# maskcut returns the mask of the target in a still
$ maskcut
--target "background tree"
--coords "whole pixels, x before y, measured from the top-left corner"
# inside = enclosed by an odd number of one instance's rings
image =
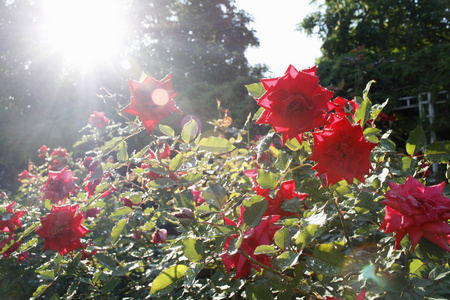
[[[122,38],[123,50],[114,60],[95,64],[92,68],[86,69],[81,65],[67,65],[60,53],[51,50],[40,32],[44,20],[43,11],[43,1],[15,0],[0,3],[0,136],[3,146],[0,150],[1,176],[2,187],[14,185],[17,181],[15,175],[27,166],[30,156],[35,156],[39,147],[44,144],[54,147],[73,144],[80,136],[78,130],[88,119],[93,110],[109,110],[97,96],[103,87],[115,95],[119,106],[125,106],[129,101],[127,78],[139,79],[142,70],[159,80],[169,72],[173,73],[178,102],[185,115],[191,113],[207,118],[217,117],[216,97],[223,101],[222,107],[232,109],[232,114],[242,112],[256,104],[247,94],[244,84],[256,82],[263,69],[250,67],[244,55],[246,47],[259,45],[254,33],[248,27],[252,17],[236,8],[233,0],[207,1],[164,1],[160,0],[144,1],[123,1],[124,13],[127,17],[128,34]],[[125,70],[118,64],[126,57],[132,66]],[[236,125],[243,122],[247,116],[237,117]],[[248,97],[248,103],[236,102],[244,97]],[[204,90],[212,91],[205,97]]]
[[[407,95],[416,95],[420,92],[435,92],[449,88],[450,62],[448,55],[450,48],[450,9],[450,1],[446,0],[383,0],[379,1],[371,0],[325,0],[325,9],[309,14],[299,25],[299,30],[303,30],[308,34],[318,34],[323,40],[322,52],[323,56],[319,59],[318,74],[326,85],[333,85],[342,96],[352,97],[361,91],[367,81],[374,79],[377,83],[372,88],[374,101],[380,102],[390,97],[391,108],[396,105],[396,98]]]

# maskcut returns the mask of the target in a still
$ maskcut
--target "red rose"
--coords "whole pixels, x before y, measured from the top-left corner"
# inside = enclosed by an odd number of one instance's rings
[[[386,215],[380,227],[380,231],[384,229],[386,233],[396,232],[396,237],[395,248],[397,249],[404,236],[408,234],[414,251],[414,249],[422,236],[450,253],[449,242],[450,244],[450,225],[447,223],[450,218],[450,199],[442,195],[445,183],[427,187],[409,175],[404,184],[400,185],[389,182],[390,190],[385,194],[386,200],[379,202],[386,206]]]
[[[166,76],[166,77],[159,81],[147,75],[143,82],[140,82],[129,80],[130,89],[133,97],[130,104],[123,109],[123,111],[132,115],[138,116],[149,134],[152,134],[153,129],[159,121],[165,118],[174,112],[182,113],[178,108],[172,99],[176,94],[173,89],[171,79],[171,74]]]
[[[224,247],[228,252],[221,255],[221,256],[228,273],[235,266],[235,278],[237,279],[241,277],[248,278],[252,268],[253,268],[260,272],[260,267],[254,264],[239,252],[240,251],[244,251],[249,256],[255,260],[265,265],[270,266],[271,260],[269,256],[262,254],[258,255],[254,255],[254,252],[257,247],[261,245],[269,245],[271,242],[276,231],[280,229],[280,226],[272,225],[281,217],[277,215],[263,217],[259,225],[253,228],[250,228],[245,231],[241,245],[239,251],[234,254],[230,255],[228,253],[230,241],[239,237],[239,234],[228,237]],[[244,208],[241,205],[240,214],[236,223],[224,217],[224,220],[227,225],[232,225],[238,227],[243,223]]]
[[[264,214],[265,216],[274,215],[286,216],[288,217],[296,214],[291,212],[282,210],[281,206],[284,201],[292,199],[296,197],[303,201],[309,194],[297,193],[295,191],[296,187],[294,179],[289,181],[281,182],[280,189],[276,192],[276,196],[277,197],[273,198],[269,196],[270,190],[266,190],[262,189],[258,190],[258,195],[263,195],[267,201],[268,199],[268,206],[266,211]]]
[[[313,168],[319,173],[315,176],[326,173],[326,186],[333,185],[344,178],[348,184],[352,184],[354,177],[364,183],[364,176],[367,175],[372,168],[370,161],[371,151],[377,144],[365,140],[361,126],[357,124],[353,125],[345,118],[339,119],[328,126],[321,131],[313,133],[314,141],[314,148],[313,153],[310,159],[318,163]]]
[[[201,196],[201,191],[197,190],[193,190],[191,191],[194,196],[194,201],[196,206],[203,204],[205,201],[206,200],[202,197]]]
[[[346,99],[339,97],[337,97],[337,98],[333,100],[334,104],[336,105],[335,110],[337,114],[340,118],[345,118],[348,116],[353,118],[354,114],[358,108],[359,106],[355,101],[355,100],[350,101]]]
[[[58,172],[49,171],[48,179],[45,184],[41,189],[44,193],[40,200],[50,199],[54,203],[60,204],[60,203],[64,202],[64,199],[70,197],[70,194],[76,194],[76,189],[80,188],[73,182],[79,178],[72,177],[72,171],[68,171],[66,166],[64,169]]]
[[[30,174],[28,174],[30,173],[26,170],[22,171],[18,176],[18,180],[21,182],[23,182],[21,181],[25,179],[27,180],[33,178],[34,176]]]
[[[123,197],[121,199],[122,203],[123,201],[124,206],[128,207],[132,209],[136,208],[134,207],[138,207],[142,204],[138,203],[136,204],[132,202],[129,198]]]
[[[93,208],[92,208],[82,212],[84,218],[88,218],[93,217],[91,218],[96,218],[99,213],[100,213],[100,209],[95,207]]]
[[[50,170],[55,171],[59,171],[63,169],[67,164],[67,159],[68,157],[67,150],[61,147],[54,149],[52,153],[51,154],[51,161],[49,167]]]
[[[90,115],[90,119],[89,123],[93,125],[94,127],[99,128],[104,127],[108,122],[108,118],[106,117],[104,112],[98,112],[94,111],[93,114]]]
[[[37,234],[45,239],[45,242],[43,251],[50,249],[54,252],[58,251],[62,255],[76,249],[84,248],[84,245],[81,243],[80,238],[85,236],[89,231],[82,224],[84,218],[82,214],[75,214],[79,207],[78,205],[55,206],[53,205],[50,213],[48,213],[45,217],[41,217],[41,221],[42,225],[36,230]]]
[[[20,217],[21,217],[27,212],[23,211],[13,211],[11,207],[15,205],[15,200],[8,205],[6,207],[6,211],[7,215],[6,217],[2,216],[0,216],[0,231],[3,232],[9,232],[13,235],[16,226],[22,229],[21,224]]]
[[[152,237],[151,243],[158,244],[165,243],[167,239],[167,230],[165,229],[159,229],[157,228],[154,232],[151,237]]]
[[[257,121],[257,124],[270,124],[278,134],[282,132],[283,146],[288,139],[297,138],[300,142],[302,138],[302,133],[327,124],[326,115],[329,109],[328,104],[334,93],[327,90],[319,85],[319,77],[315,76],[315,67],[299,72],[291,65],[287,70],[284,76],[279,78],[265,79],[260,79],[266,91],[261,98],[257,99],[258,104],[265,109]]]
[[[44,145],[38,150],[39,156],[37,157],[41,157],[47,154],[48,152],[48,147]]]
[[[10,245],[3,253],[3,259],[6,259],[9,255],[17,250],[19,250],[18,249],[22,242],[22,240],[17,241],[11,244],[10,244],[16,237],[13,235],[12,234],[9,238],[4,241],[0,242],[0,251],[4,251],[3,250],[9,243]],[[19,262],[20,264],[20,260],[19,258]]]

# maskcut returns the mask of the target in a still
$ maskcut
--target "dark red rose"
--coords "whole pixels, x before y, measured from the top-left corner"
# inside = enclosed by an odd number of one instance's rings
[[[15,201],[14,201],[10,203],[10,204],[6,206],[6,211],[7,215],[5,216],[0,216],[0,231],[3,232],[9,232],[14,235],[15,228],[16,226],[20,228],[22,228],[20,218],[21,217],[27,212],[23,211],[13,211],[11,207],[15,205]]]
[[[83,165],[86,169],[88,171],[92,173],[96,171],[97,167],[100,162],[100,161],[94,159],[90,157],[85,157],[83,161]]]
[[[336,106],[335,109],[336,113],[340,118],[344,118],[349,117],[353,118],[354,115],[359,106],[353,99],[352,101],[339,97],[333,100],[333,101]]]
[[[95,208],[92,208],[82,212],[84,218],[96,218],[98,214],[99,214],[101,210],[99,208],[93,207]]]
[[[376,144],[365,140],[361,126],[357,124],[353,125],[345,118],[343,119],[338,119],[330,125],[325,127],[322,131],[313,132],[314,142],[313,154],[310,159],[318,163],[312,168],[318,172],[316,176],[325,173],[326,177],[327,186],[332,185],[344,179],[346,180],[348,184],[352,184],[354,178],[365,183],[364,177],[372,170],[370,159],[372,149],[376,146]]]
[[[44,145],[38,150],[39,156],[37,157],[40,157],[45,156],[48,152],[48,147]]]
[[[153,237],[152,238],[151,242],[154,244],[158,244],[165,243],[167,239],[167,230],[165,229],[159,229],[157,228],[154,232],[151,237]]]
[[[21,183],[23,179],[24,180],[28,180],[32,178],[34,178],[34,176],[30,174],[29,173],[27,170],[23,170],[18,176],[18,179]]]
[[[143,82],[140,82],[129,80],[130,89],[132,94],[132,99],[130,104],[123,109],[123,111],[132,115],[138,116],[149,134],[152,134],[153,129],[159,121],[165,118],[174,112],[182,113],[178,108],[172,99],[176,94],[172,88],[171,73],[161,80],[158,81],[148,75]]]
[[[63,169],[67,164],[67,159],[68,157],[67,150],[61,147],[54,149],[52,153],[51,154],[51,159],[49,167],[50,170],[55,171],[59,171]]]
[[[136,208],[134,207],[139,207],[140,205],[140,203],[139,203],[136,204],[132,202],[129,198],[123,197],[121,199],[122,203],[123,201],[124,206],[128,207],[132,209]]]
[[[274,128],[275,132],[282,134],[283,145],[292,138],[297,138],[300,142],[302,139],[302,134],[315,128],[328,124],[326,118],[326,114],[329,110],[329,102],[333,96],[333,92],[325,89],[319,85],[319,77],[315,76],[315,68],[316,67],[298,72],[291,64],[283,77],[268,79],[260,79],[266,91],[261,98],[257,99],[258,105],[265,109],[257,121],[256,124],[269,124]]]
[[[82,224],[84,219],[83,215],[79,213],[75,215],[79,207],[78,205],[57,206],[53,205],[50,213],[48,213],[45,217],[41,217],[41,226],[35,231],[38,235],[45,239],[45,242],[43,251],[49,249],[54,252],[58,251],[62,255],[63,255],[73,250],[84,248],[84,245],[81,243],[80,238],[85,236],[89,231]]]
[[[21,264],[23,260],[27,260],[29,257],[29,252],[27,251],[23,252],[21,252],[18,256],[18,260],[20,265]]]
[[[106,117],[104,112],[98,112],[94,111],[93,114],[90,115],[90,119],[89,123],[93,125],[93,126],[97,128],[101,128],[105,126],[108,122],[108,118]]]
[[[50,199],[54,203],[60,204],[64,202],[65,198],[70,197],[70,194],[76,194],[76,189],[80,188],[73,182],[79,178],[72,177],[72,171],[68,171],[66,166],[62,171],[58,172],[49,171],[48,179],[45,184],[40,190],[44,193],[40,200]]]
[[[227,252],[221,255],[223,261],[227,272],[230,272],[233,267],[235,268],[235,278],[237,279],[241,277],[248,278],[252,268],[253,268],[260,272],[260,266],[254,264],[243,255],[239,251],[243,251],[246,254],[253,259],[265,265],[270,266],[271,262],[271,258],[269,256],[262,254],[258,255],[254,255],[254,252],[257,247],[261,245],[269,245],[271,242],[276,231],[280,229],[280,226],[272,225],[281,217],[277,215],[265,216],[257,227],[247,229],[244,233],[243,239],[239,250],[236,254],[229,255],[228,251],[231,240],[239,238],[239,234],[228,237],[228,238],[225,244],[225,249]],[[224,220],[227,225],[232,225],[238,227],[243,223],[244,208],[241,205],[240,214],[236,223],[224,217]]]
[[[269,197],[270,190],[259,189],[258,195],[264,196],[266,201],[268,199],[268,206],[266,211],[264,214],[265,216],[274,215],[285,216],[289,217],[290,216],[295,215],[295,213],[287,211],[283,211],[281,207],[284,201],[288,201],[296,197],[300,199],[300,200],[304,200],[309,194],[297,193],[295,192],[296,186],[294,180],[290,180],[281,183],[280,187],[276,194],[275,198]]]
[[[205,201],[206,200],[202,197],[201,196],[201,191],[197,190],[193,190],[191,191],[194,196],[194,201],[196,206],[203,204]]]
[[[3,253],[3,259],[6,259],[9,255],[17,250],[19,250],[18,249],[22,242],[22,240],[21,240],[14,242],[13,242],[16,237],[17,236],[11,235],[9,238],[4,241],[0,242],[0,251],[4,251],[3,250],[8,244],[9,246]]]
[[[405,183],[401,185],[389,182],[390,190],[385,194],[386,200],[379,202],[385,206],[386,215],[380,227],[380,231],[384,229],[386,233],[395,232],[396,237],[395,248],[397,249],[404,236],[408,233],[414,251],[414,249],[422,236],[450,253],[449,242],[450,244],[450,225],[447,223],[450,218],[450,199],[443,195],[443,190],[446,182],[428,187],[409,175]]]

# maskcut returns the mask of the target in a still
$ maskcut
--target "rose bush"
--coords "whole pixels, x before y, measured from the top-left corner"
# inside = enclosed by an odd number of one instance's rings
[[[450,141],[440,141],[424,147],[426,133],[419,127],[412,132],[403,150],[390,139],[390,131],[384,132],[377,127],[381,112],[386,103],[373,105],[369,97],[370,82],[360,98],[353,99],[333,98],[333,93],[320,86],[314,68],[300,71],[291,66],[283,76],[248,85],[247,89],[261,107],[241,128],[234,128],[230,117],[212,121],[216,130],[203,132],[195,117],[183,122],[181,127],[165,118],[178,110],[170,75],[159,81],[145,74],[140,81],[130,80],[131,102],[113,106],[124,121],[120,123],[100,112],[94,113],[76,146],[88,150],[78,158],[58,144],[49,155],[46,145],[37,151],[41,164],[30,163],[27,173],[20,174],[21,186],[16,194],[2,194],[0,255],[0,288],[12,299],[148,299],[401,299],[445,299],[450,297],[449,242],[449,199],[443,173],[425,175],[424,165],[439,164],[442,172],[450,158]],[[252,141],[253,122],[265,124],[266,134]]]

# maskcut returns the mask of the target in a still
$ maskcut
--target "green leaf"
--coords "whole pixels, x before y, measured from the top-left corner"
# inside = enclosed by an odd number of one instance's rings
[[[280,172],[284,172],[289,166],[289,165],[292,160],[285,152],[280,150],[278,153],[277,159],[275,162],[275,166]]]
[[[179,179],[178,181],[179,185],[188,185],[193,184],[199,181],[203,176],[204,175],[200,172],[198,173],[190,173],[180,178]]]
[[[176,172],[181,166],[183,162],[183,157],[184,157],[183,153],[180,152],[171,160],[169,166],[169,170],[172,172]]]
[[[113,258],[103,253],[97,253],[96,255],[95,253],[95,258],[97,258],[101,265],[102,265],[106,267],[110,270],[115,270],[117,267],[117,265]]]
[[[190,143],[196,136],[199,130],[197,122],[192,118],[183,126],[183,128],[181,134],[182,140],[186,143]]]
[[[259,83],[255,83],[247,85],[244,86],[247,88],[248,92],[252,97],[256,98],[260,98],[265,92],[265,90],[263,85],[260,81]]]
[[[268,171],[267,172],[261,169],[258,169],[258,175],[256,179],[257,183],[259,184],[261,188],[266,189],[273,189],[277,187],[278,183],[276,178],[274,174]]]
[[[268,201],[264,200],[259,202],[254,203],[249,207],[245,208],[244,215],[244,222],[250,227],[256,227],[260,222],[263,216],[267,209]]]
[[[127,143],[124,141],[119,144],[119,152],[117,154],[117,159],[122,162],[128,160],[129,156],[128,157],[127,147]]]
[[[318,236],[323,232],[323,229],[318,225],[312,224],[307,226],[304,230],[300,232],[296,239],[296,244],[300,250],[304,249],[310,243]]]
[[[406,143],[406,150],[409,155],[412,156],[421,150],[425,143],[425,134],[422,128],[418,125],[410,134],[408,139]]]
[[[120,216],[128,214],[132,212],[132,209],[129,207],[122,207],[114,211],[114,213],[109,216],[110,219],[115,220],[119,219]]]
[[[205,150],[213,153],[218,154],[230,151],[236,148],[235,147],[235,146],[226,139],[212,136],[210,137],[201,139],[198,146],[201,150]]]
[[[174,130],[170,127],[166,125],[159,124],[159,128],[161,132],[167,136],[169,136],[173,137],[175,134]]]
[[[291,237],[289,233],[289,229],[285,227],[284,227],[275,232],[274,239],[275,244],[283,251],[289,246]]]
[[[127,222],[127,219],[123,219],[119,221],[118,221],[116,225],[112,228],[111,235],[112,241],[111,239],[111,244],[115,244],[119,239],[121,234],[122,233]]]
[[[283,271],[290,267],[296,263],[300,253],[298,254],[294,252],[290,251],[285,251],[277,257],[275,259],[273,263],[280,269]]]
[[[40,286],[39,286],[33,294],[33,298],[30,299],[35,299],[39,297],[48,287],[50,285],[45,284]]]
[[[200,241],[190,237],[182,241],[183,245],[183,252],[186,257],[191,261],[196,262],[200,261],[204,259],[204,254],[203,243]]]
[[[106,282],[103,287],[102,292],[103,293],[108,293],[114,290],[117,285],[121,282],[121,278],[119,277],[113,277],[107,281]]]
[[[318,274],[322,274],[326,276],[337,276],[342,273],[345,263],[345,255],[340,251],[336,247],[333,243],[317,245],[314,249],[313,255],[309,258],[310,264],[311,269]]]
[[[157,178],[149,183],[149,187],[154,188],[168,188],[176,185],[176,182],[169,178],[169,177],[166,177],[162,178]]]
[[[269,287],[265,285],[260,285],[250,284],[246,286],[246,299],[251,300],[274,300],[272,292]]]
[[[371,103],[369,99],[365,99],[358,108],[355,113],[355,122],[356,124],[359,120],[362,128],[364,128],[366,122],[369,118],[370,114]]]
[[[276,251],[275,247],[268,245],[261,245],[257,247],[254,252],[254,255],[264,254],[268,254],[275,253]]]
[[[437,141],[427,146],[425,153],[426,158],[432,162],[440,163],[446,163],[450,161],[450,141]]]
[[[165,270],[160,274],[156,277],[152,284],[150,293],[153,294],[157,293],[166,289],[172,286],[173,288],[173,284],[179,279],[183,277],[185,273],[188,268],[186,265],[174,265]]]
[[[289,140],[285,143],[285,147],[286,145],[290,150],[295,151],[296,151],[302,147],[302,146],[298,141],[296,138],[292,138],[294,139]]]
[[[217,183],[213,182],[209,184],[209,186],[203,191],[203,196],[208,204],[214,205],[219,208],[221,208],[225,203],[227,199],[227,191],[221,186]]]

